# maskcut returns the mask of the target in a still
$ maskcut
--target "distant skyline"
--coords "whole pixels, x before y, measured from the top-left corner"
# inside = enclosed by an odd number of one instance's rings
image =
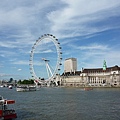
[[[55,35],[58,39],[61,45],[62,49],[62,58],[63,58],[62,62],[61,73],[64,72],[64,60],[67,58],[77,58],[78,70],[81,70],[81,68],[102,68],[104,59],[107,63],[107,67],[115,66],[116,65],[120,66],[120,0],[102,0],[98,1],[94,0],[50,0],[46,1],[42,0],[0,0],[0,80],[5,79],[9,79],[11,78],[19,80],[20,79],[28,79],[32,77],[29,70],[29,66],[30,52],[34,43],[41,35],[46,34],[51,34]],[[38,60],[43,56],[51,55],[51,59],[54,58],[54,50],[50,43],[45,46],[41,46],[37,52],[42,55]],[[40,61],[37,62],[40,63],[35,65],[43,66],[43,63]]]

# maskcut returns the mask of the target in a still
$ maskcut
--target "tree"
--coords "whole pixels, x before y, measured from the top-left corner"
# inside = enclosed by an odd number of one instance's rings
[[[20,80],[19,79],[18,84],[34,84],[34,80],[30,79],[32,80],[26,80],[26,79],[22,81]]]
[[[7,82],[12,83],[13,79],[14,78],[9,78],[11,79]]]

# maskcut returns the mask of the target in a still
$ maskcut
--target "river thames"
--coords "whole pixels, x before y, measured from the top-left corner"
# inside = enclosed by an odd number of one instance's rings
[[[44,88],[40,88],[40,90],[31,92],[17,92],[15,88],[11,89],[5,88],[0,88],[0,95],[1,95],[5,98],[10,99],[14,99],[16,102],[15,106],[14,106],[17,113],[18,118],[15,120],[120,120],[120,88],[96,88],[90,91],[85,91],[79,88],[63,88],[57,87],[49,88],[51,87],[48,87]]]

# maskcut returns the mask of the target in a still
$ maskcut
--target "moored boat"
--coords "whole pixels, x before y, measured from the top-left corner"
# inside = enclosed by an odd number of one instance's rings
[[[16,91],[21,92],[29,91],[29,88],[26,86],[17,86]]]
[[[2,88],[6,86],[5,85],[1,85],[0,87]]]
[[[36,86],[29,86],[29,91],[36,91]]]
[[[21,92],[34,91],[36,91],[36,86],[17,86],[16,91]]]
[[[4,99],[1,95],[0,97],[0,120],[11,120],[17,118],[17,115],[14,109],[13,108],[11,109],[8,108],[8,104],[11,105],[9,104],[14,104],[15,102],[15,100],[8,100]]]
[[[9,85],[8,88],[11,89],[12,89],[12,85]]]
[[[87,91],[93,90],[93,88],[89,87],[85,87],[84,90]]]

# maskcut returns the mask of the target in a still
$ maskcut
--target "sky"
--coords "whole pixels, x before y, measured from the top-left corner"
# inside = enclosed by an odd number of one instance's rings
[[[77,69],[81,71],[81,68],[102,68],[104,59],[105,61],[106,59],[107,67],[111,67],[116,65],[120,66],[120,0],[67,0],[7,0],[0,0],[0,80],[13,78],[17,80],[22,79],[30,79],[31,77],[29,66],[30,52],[35,41],[42,35],[47,34],[51,34],[55,36],[59,41],[62,48],[62,64],[60,73],[64,73],[64,60],[72,57],[77,59]],[[45,67],[45,63],[40,58],[46,57],[51,58],[51,64],[55,65],[55,61],[57,56],[53,42],[46,43],[44,41],[44,46],[42,42],[37,46],[37,50],[34,54],[35,57],[33,66],[36,67],[36,72],[38,72],[39,76],[45,77],[47,76],[43,74],[47,71],[42,67]],[[41,55],[38,58],[37,55]]]

